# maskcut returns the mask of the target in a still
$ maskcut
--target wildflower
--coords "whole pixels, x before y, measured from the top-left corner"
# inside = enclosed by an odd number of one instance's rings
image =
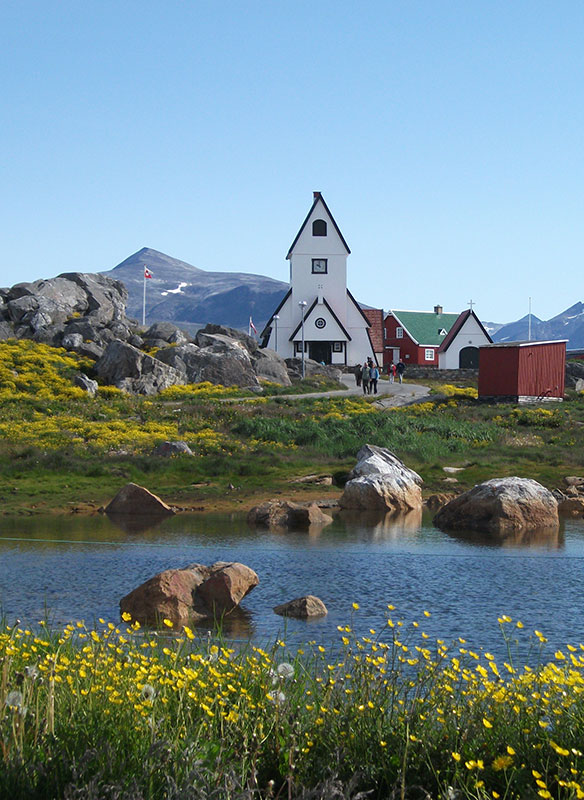
[[[9,692],[5,699],[5,705],[9,707],[10,709],[18,711],[22,709],[23,700],[23,696],[21,692],[17,690],[12,690],[14,691]]]
[[[516,754],[516,752],[514,748],[512,746],[508,745],[507,748],[507,753],[512,756]]]
[[[294,668],[289,662],[283,662],[278,665],[277,670],[277,674],[280,678],[285,679],[291,679],[294,675]]]
[[[352,603],[352,608],[355,610],[359,610],[359,604],[355,602]]]
[[[488,719],[484,718],[483,718],[482,722],[483,722],[484,727],[488,729],[492,728],[492,724]]]
[[[567,749],[563,748],[555,742],[552,740],[550,740],[549,743],[553,750],[560,755],[565,756],[569,755],[570,751]]]
[[[167,618],[164,618],[163,620],[163,624],[168,627],[170,628],[174,627],[174,625],[172,621]]]
[[[24,669],[25,675],[32,680],[35,680],[39,675],[39,671],[37,665],[27,665]]]
[[[286,697],[284,693],[280,691],[274,692],[276,693],[266,695],[268,700],[276,705],[282,704],[286,699]]]
[[[460,762],[461,758],[461,757],[460,753],[456,752],[452,752],[451,754],[453,759],[457,762]]]
[[[492,764],[492,768],[496,771],[498,771],[506,769],[513,764],[513,758],[509,755],[500,755],[493,760]]]
[[[148,701],[152,701],[156,696],[156,692],[154,688],[151,684],[144,684],[141,693],[142,698]]]

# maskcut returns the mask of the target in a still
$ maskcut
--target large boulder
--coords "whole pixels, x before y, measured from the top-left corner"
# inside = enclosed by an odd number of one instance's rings
[[[128,515],[143,515],[156,516],[171,515],[175,512],[156,495],[150,492],[145,488],[133,483],[129,483],[121,489],[105,508],[105,513],[113,515],[121,514]]]
[[[313,526],[324,526],[332,523],[332,517],[322,512],[316,503],[306,504],[296,503],[284,500],[269,500],[253,508],[248,512],[247,521],[250,526],[273,529],[284,529],[305,530]]]
[[[281,616],[302,619],[316,618],[326,616],[328,611],[323,601],[318,597],[311,595],[304,596],[274,607],[273,612]]]
[[[154,576],[121,599],[120,610],[142,624],[160,624],[164,618],[170,620],[176,628],[222,615],[233,611],[241,601],[259,582],[257,574],[247,566],[236,562],[217,562],[209,567],[198,564],[192,564],[184,568],[166,570]]]
[[[129,344],[115,339],[107,347],[103,355],[95,364],[95,371],[100,383],[111,384],[126,391],[138,394],[153,395],[168,387],[186,382],[184,374],[153,357],[146,354]]]
[[[565,387],[574,389],[581,392],[584,388],[584,361],[575,361],[567,361],[565,368]]]
[[[210,323],[198,331],[195,341],[201,346],[206,346],[210,343],[205,339],[205,334],[218,334],[233,340],[238,341],[243,344],[250,354],[256,354],[259,349],[259,344],[255,339],[242,331],[226,326]]]
[[[168,344],[182,345],[188,342],[189,338],[185,332],[172,323],[167,321],[161,321],[153,324],[143,335],[146,344],[148,345],[150,341],[162,341]]]
[[[309,358],[305,358],[304,363],[304,371],[306,377],[311,377],[318,374],[335,381],[340,382],[342,373],[341,370],[331,365],[324,365]],[[294,357],[285,359],[286,364],[291,378],[295,381],[300,380],[302,376],[302,359]]]
[[[342,509],[381,510],[388,513],[402,513],[417,509],[422,507],[421,477],[415,472],[407,467],[397,456],[387,449],[372,445],[366,444],[357,453],[358,462],[350,474],[350,479],[345,485],[344,491],[339,500]]]
[[[257,390],[261,388],[252,364],[250,356],[245,346],[239,342],[219,334],[215,335],[207,334],[205,340],[210,342],[204,346],[193,344],[187,344],[158,352],[155,357],[164,363],[173,365],[175,369],[181,370],[183,364],[187,383],[208,382],[225,386],[236,386]]]
[[[274,351],[270,349],[266,348],[264,349],[259,349],[252,354],[252,365],[259,379],[262,379],[285,386],[290,386],[292,382],[289,376],[285,360]]]
[[[544,487],[534,480],[516,477],[508,477],[489,480],[474,487],[446,504],[435,516],[434,523],[438,528],[445,530],[475,530],[498,534],[505,534],[524,529],[544,529],[557,528],[559,524],[558,505],[556,498]]]

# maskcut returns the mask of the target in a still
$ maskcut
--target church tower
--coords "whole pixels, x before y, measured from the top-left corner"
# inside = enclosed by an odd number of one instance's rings
[[[341,366],[362,363],[368,357],[375,359],[368,331],[370,324],[347,288],[347,260],[350,250],[321,193],[314,192],[312,205],[287,254],[290,265],[290,289],[270,319],[263,333],[264,344],[285,357],[302,357],[303,339],[305,357],[321,362]]]

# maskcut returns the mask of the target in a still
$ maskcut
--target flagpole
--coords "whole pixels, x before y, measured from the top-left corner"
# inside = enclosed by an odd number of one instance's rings
[[[144,265],[143,270],[143,305],[142,324],[143,328],[145,325],[145,320],[146,310],[145,306],[146,302],[146,265]]]

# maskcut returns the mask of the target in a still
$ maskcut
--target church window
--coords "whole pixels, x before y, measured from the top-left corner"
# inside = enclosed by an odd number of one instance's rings
[[[333,341],[333,352],[342,352],[342,347],[343,343],[339,341],[335,341],[334,343]]]
[[[312,259],[312,274],[326,274],[328,271],[328,266],[327,259]]]
[[[326,321],[324,318],[320,317],[315,320],[315,325],[318,329],[322,329],[326,327]]]
[[[315,219],[312,224],[312,235],[322,237],[327,235],[327,224],[325,220],[319,219]]]

